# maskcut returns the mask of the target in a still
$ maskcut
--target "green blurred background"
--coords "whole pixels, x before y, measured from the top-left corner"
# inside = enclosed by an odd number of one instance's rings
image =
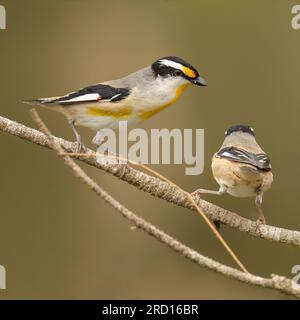
[[[19,102],[23,99],[59,95],[86,85],[120,77],[147,65],[163,55],[178,55],[191,62],[210,83],[206,88],[193,87],[187,91],[178,103],[146,122],[142,128],[205,128],[205,172],[200,176],[185,176],[183,166],[153,166],[159,171],[175,181],[190,192],[198,188],[216,188],[210,169],[210,158],[222,142],[225,129],[232,124],[247,123],[254,127],[259,142],[271,158],[274,171],[274,183],[272,189],[265,194],[263,206],[268,224],[299,230],[300,220],[298,198],[299,157],[300,73],[300,32],[291,28],[291,8],[297,1],[268,0],[247,2],[234,0],[184,1],[180,0],[150,1],[54,0],[48,1],[26,0],[0,0],[7,10],[7,31],[0,30],[0,69],[1,115],[34,126],[28,112],[29,107]],[[7,291],[0,290],[0,299],[152,299],[156,298],[181,299],[256,299],[287,299],[285,295],[239,283],[203,269],[170,250],[142,232],[130,230],[130,224],[120,216],[78,180],[54,153],[6,134],[1,134],[1,169],[0,263],[7,269]],[[85,166],[83,167],[108,191],[129,208],[201,253],[230,265],[235,265],[200,217],[193,213],[156,199],[99,170]],[[300,263],[299,249],[265,241],[223,226],[222,233],[249,270],[263,276],[275,273],[291,277],[291,266]],[[251,219],[257,219],[257,214],[253,199],[237,199],[227,195],[220,198],[206,196],[213,202]],[[54,134],[73,140],[71,131],[62,115],[46,110],[39,111]],[[92,131],[81,129],[86,142],[92,140]]]

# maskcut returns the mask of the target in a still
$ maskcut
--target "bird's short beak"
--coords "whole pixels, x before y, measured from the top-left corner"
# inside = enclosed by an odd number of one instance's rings
[[[200,76],[195,79],[190,82],[192,83],[199,86],[207,86],[207,81],[201,77]]]

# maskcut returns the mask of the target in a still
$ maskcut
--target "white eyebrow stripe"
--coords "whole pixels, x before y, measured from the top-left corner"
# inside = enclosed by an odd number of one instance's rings
[[[66,102],[78,102],[91,101],[95,101],[100,100],[98,99],[102,97],[98,94],[96,93],[92,93],[90,94],[86,94],[70,99],[66,98],[65,100],[60,101],[61,103]]]
[[[171,67],[179,70],[184,71],[183,69],[183,65],[179,63],[169,60],[165,59],[161,59],[163,60],[159,60],[162,65],[163,63],[163,65]]]

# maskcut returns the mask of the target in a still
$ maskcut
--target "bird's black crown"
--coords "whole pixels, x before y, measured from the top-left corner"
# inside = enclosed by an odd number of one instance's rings
[[[225,133],[225,135],[226,137],[235,132],[244,132],[252,135],[253,137],[254,135],[254,131],[252,127],[248,125],[237,125],[230,127]]]
[[[151,66],[153,72],[155,76],[159,75],[164,77],[169,76],[180,76],[180,75],[186,78],[195,78],[199,77],[199,74],[197,70],[190,64],[181,58],[180,57],[172,56],[167,56],[161,58],[154,62]],[[192,71],[193,76],[191,77],[187,76],[184,72],[177,68],[170,65],[164,65],[163,61],[168,61],[176,63],[181,65]]]
[[[168,56],[161,58],[157,61],[155,62],[158,62],[162,60],[167,60],[175,62],[180,64],[196,72],[198,71],[193,67],[193,66],[183,59],[179,57],[173,56]]]

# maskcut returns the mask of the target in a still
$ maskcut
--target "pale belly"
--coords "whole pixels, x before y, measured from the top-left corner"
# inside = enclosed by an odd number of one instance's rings
[[[238,185],[240,186],[229,187],[227,191],[227,193],[233,196],[238,197],[251,197],[256,195],[255,189],[251,186],[251,187],[248,185]]]
[[[131,107],[121,105],[117,105],[98,103],[100,104],[86,105],[85,104],[67,107],[60,107],[58,110],[70,119],[76,120],[76,125],[83,126],[87,127],[93,130],[97,131],[104,128],[118,129],[120,121],[126,121],[129,126],[133,126],[139,123],[141,120]]]
[[[97,131],[104,128],[107,128],[115,130],[119,128],[120,121],[126,121],[128,127],[136,126],[141,120],[139,118],[135,117],[128,119],[122,118],[124,119],[117,119],[113,117],[105,117],[89,116],[86,116],[82,117],[78,117],[76,120],[76,124],[78,125],[87,127],[95,131]]]

